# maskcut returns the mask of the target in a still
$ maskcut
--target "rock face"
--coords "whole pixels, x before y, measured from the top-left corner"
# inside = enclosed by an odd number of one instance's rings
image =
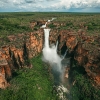
[[[9,86],[9,82],[8,84],[5,78],[5,71],[3,65],[0,69],[0,88],[3,89],[4,89]]]
[[[31,32],[29,35],[29,38],[26,42],[26,46],[28,50],[29,56],[28,54],[29,58],[31,58],[35,56],[42,51],[43,43],[43,31],[41,28],[40,30],[35,32]]]
[[[51,30],[50,32],[50,36],[49,41],[50,39],[50,44],[54,43],[55,44],[58,40],[58,51],[61,51],[60,54],[62,51],[62,49],[64,46],[66,50],[67,49],[70,54],[73,54],[73,56],[70,56],[77,62],[78,66],[83,67],[84,67],[87,74],[94,82],[94,83],[96,86],[100,86],[100,36],[97,35],[93,36],[88,36],[84,31],[80,30],[76,32],[69,30],[58,30],[57,28],[66,24],[60,24],[55,22],[54,25],[57,26],[56,28]],[[7,82],[7,80],[11,77],[14,70],[25,67],[32,67],[32,66],[29,61],[29,59],[37,55],[42,51],[44,39],[44,33],[43,29],[39,29],[38,31],[34,31],[26,34],[21,34],[8,36],[9,43],[8,44],[1,47],[0,50],[0,88],[4,89],[5,88],[9,86],[9,85]],[[40,21],[36,22],[32,22],[30,23],[30,27],[33,29],[35,25],[40,26],[44,24],[45,24],[46,21]],[[65,76],[68,77],[68,76],[69,75]]]
[[[9,79],[12,75],[13,71],[20,68],[27,67],[31,68],[32,66],[29,60],[31,58],[37,55],[42,51],[43,45],[43,29],[41,30],[40,28],[40,30],[26,34],[19,34],[15,36],[14,35],[12,36],[8,36],[8,38],[10,42],[9,41],[8,45],[2,46],[0,49],[0,88],[4,89],[5,88],[8,86],[7,80],[9,80]],[[3,83],[5,84],[2,84]]]
[[[79,33],[75,33],[68,31],[70,32],[66,31],[61,31],[60,36],[60,43],[65,42],[66,42],[66,45],[69,50],[70,53],[74,52],[73,53],[73,58],[76,62],[77,60],[77,66],[79,66],[84,67],[87,74],[87,76],[89,76],[91,80],[95,81],[94,82],[93,84],[95,84],[95,86],[100,86],[100,61],[99,63],[100,59],[100,36],[89,36],[84,33],[84,34]],[[61,45],[60,49],[62,47],[62,43]]]

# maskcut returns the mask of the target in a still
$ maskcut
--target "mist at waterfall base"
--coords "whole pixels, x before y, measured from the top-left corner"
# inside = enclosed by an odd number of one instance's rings
[[[42,60],[45,62],[50,64],[51,68],[54,78],[54,84],[56,85],[60,85],[62,82],[64,74],[64,68],[62,68],[62,66],[61,62],[63,58],[62,58],[57,54],[57,50],[58,42],[57,42],[55,47],[54,43],[50,48],[49,43],[49,35],[50,29],[44,29],[44,38],[45,36],[44,46],[43,51],[42,49],[43,55]]]

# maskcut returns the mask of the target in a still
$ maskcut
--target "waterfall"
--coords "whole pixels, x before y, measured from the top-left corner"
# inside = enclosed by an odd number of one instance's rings
[[[68,49],[67,49],[64,54],[62,58],[62,61],[64,59],[67,53]]]
[[[49,48],[49,33],[50,29],[44,29],[45,42],[44,44],[45,46],[43,47],[48,48]]]
[[[57,45],[50,48],[49,43],[49,35],[50,29],[44,29],[44,35],[45,33],[44,37],[45,35],[45,40],[44,47],[42,51],[43,51],[43,59],[45,62],[49,62],[49,64],[54,66],[55,64],[56,66],[56,70],[60,72],[61,72],[61,60],[62,60],[58,54],[57,53],[57,47],[58,43],[56,44]]]
[[[62,68],[63,64],[62,66],[61,62],[64,58],[67,52],[67,49],[62,59],[57,53],[58,40],[55,46],[54,44],[51,48],[49,45],[49,35],[50,29],[44,29],[44,35],[45,41],[44,42],[44,46],[43,51],[42,49],[43,55],[42,60],[45,62],[50,64],[52,73],[54,77],[54,85],[55,85],[60,99],[62,100],[66,100],[66,97],[65,92],[67,94],[68,93],[68,89],[67,88],[63,86],[62,80],[64,79],[62,79],[64,76],[64,71],[65,73],[64,69],[66,68]]]
[[[57,52],[58,42],[57,40],[56,46],[56,50]]]

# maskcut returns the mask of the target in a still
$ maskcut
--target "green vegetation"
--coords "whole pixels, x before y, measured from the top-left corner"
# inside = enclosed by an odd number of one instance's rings
[[[57,27],[51,23],[51,24],[48,25],[48,27],[52,28],[50,29]]]
[[[56,100],[57,98],[55,94],[52,94],[53,79],[52,78],[49,72],[47,71],[48,67],[47,65],[42,62],[41,57],[40,55],[36,57],[31,60],[32,64],[33,64],[33,68],[29,69],[28,68],[20,69],[19,71],[15,71],[13,75],[14,76],[11,80],[10,82],[11,86],[8,88],[4,90],[0,90],[0,100]]]
[[[70,28],[75,29],[79,29],[87,26],[88,28],[87,27],[88,32],[92,33],[99,32],[100,30],[100,14],[96,13],[70,13],[58,12],[60,13],[56,12],[46,12],[42,13],[36,12],[20,12],[16,13],[0,13],[0,37],[4,37],[8,35],[22,33],[26,33],[32,31],[32,29],[30,27],[30,22],[34,21],[34,20],[38,21],[41,20],[45,20],[52,19],[52,17],[53,17],[57,18],[52,22],[58,22],[67,24],[65,26],[61,27],[61,29],[66,28],[66,29]],[[51,24],[50,26],[51,28],[55,27],[55,26]],[[37,30],[37,27],[35,27],[35,30]]]
[[[81,67],[77,67],[73,70],[72,74],[73,72],[72,76],[73,74],[73,78],[75,81],[74,87],[73,85],[70,91],[72,99],[73,100],[100,100],[100,90],[92,86],[94,85],[92,84],[93,82],[84,76],[85,74],[85,70]]]
[[[16,17],[12,18],[10,18],[7,16],[4,18],[0,18],[0,35],[3,36],[7,36],[12,34],[21,33],[25,32],[23,33],[28,32],[32,30],[30,29],[28,23],[25,22],[25,19]]]

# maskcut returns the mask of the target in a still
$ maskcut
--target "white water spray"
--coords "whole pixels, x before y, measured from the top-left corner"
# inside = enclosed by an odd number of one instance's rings
[[[68,49],[67,49],[64,54],[62,58],[62,61],[64,59],[67,53]]]
[[[57,40],[56,46],[56,50],[57,52],[58,42]]]
[[[51,21],[55,20],[57,18],[52,18]]]
[[[45,42],[43,50],[43,59],[44,61],[49,63],[49,64],[53,66],[56,65],[57,68],[55,69],[60,72],[61,72],[61,60],[62,60],[58,54],[57,53],[57,48],[58,42],[55,47],[54,44],[50,49],[49,44],[49,35],[50,29],[44,29],[45,41]]]
[[[40,27],[41,28],[46,28],[47,22],[45,24]]]
[[[53,18],[50,20],[47,21],[50,22],[56,19],[57,18]]]

